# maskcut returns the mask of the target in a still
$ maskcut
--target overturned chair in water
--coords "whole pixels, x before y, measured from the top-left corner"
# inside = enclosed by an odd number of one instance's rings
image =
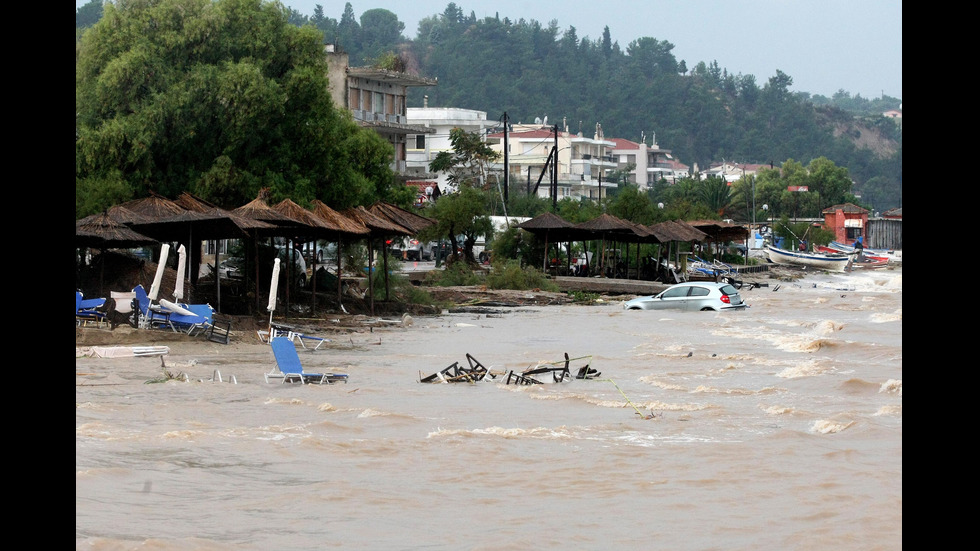
[[[420,377],[420,382],[425,383],[439,383],[476,382],[485,380],[489,375],[489,379],[493,379],[497,376],[467,352],[466,357],[469,366],[461,366],[459,362],[455,362],[440,371],[425,377]]]
[[[535,366],[527,369],[520,373],[516,373],[512,370],[508,373],[505,384],[526,385],[541,384],[545,382],[535,378],[551,374],[552,383],[560,383],[571,379],[571,371],[570,362],[585,359],[591,360],[591,355],[574,358],[570,358],[566,352],[563,361],[551,362],[540,362]],[[591,367],[588,362],[582,367],[578,368],[575,375],[574,379],[593,379],[602,374]]]

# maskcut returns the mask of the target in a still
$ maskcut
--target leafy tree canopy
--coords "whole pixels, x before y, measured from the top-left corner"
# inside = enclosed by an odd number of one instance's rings
[[[311,26],[289,25],[289,11],[277,2],[246,0],[161,0],[105,3],[103,17],[81,37],[76,60],[76,216],[83,216],[127,198],[143,196],[151,190],[172,197],[186,190],[224,207],[235,208],[254,198],[261,187],[269,187],[277,198],[289,197],[302,204],[317,198],[340,208],[384,198],[392,189],[391,146],[374,132],[359,129],[346,111],[333,105],[329,95],[322,34]]]

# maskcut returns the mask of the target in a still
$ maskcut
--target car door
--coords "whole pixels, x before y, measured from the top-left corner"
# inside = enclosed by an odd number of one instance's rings
[[[667,289],[659,294],[651,303],[651,309],[659,310],[662,309],[687,309],[688,295],[690,287],[683,285],[678,285]]]
[[[689,292],[689,298],[686,309],[692,311],[699,311],[706,307],[714,308],[712,303],[716,301],[711,295],[711,291],[709,288],[698,286],[691,286]]]

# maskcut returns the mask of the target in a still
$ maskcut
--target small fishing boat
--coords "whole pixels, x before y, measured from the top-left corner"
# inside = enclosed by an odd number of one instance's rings
[[[785,250],[771,245],[766,245],[766,251],[771,262],[778,264],[791,265],[816,268],[831,271],[845,272],[853,256],[841,253],[829,254],[816,252],[794,251]]]
[[[836,252],[847,254],[851,254],[856,252],[855,248],[840,242],[832,241],[826,246],[830,249]],[[864,248],[863,251],[865,256],[869,256],[887,258],[888,256],[887,252]]]
[[[864,254],[850,253],[842,253],[852,255],[853,263],[855,268],[883,267],[887,265],[889,260],[888,256],[878,256],[865,252]],[[817,246],[816,251],[827,254],[840,254],[843,252],[828,246]]]

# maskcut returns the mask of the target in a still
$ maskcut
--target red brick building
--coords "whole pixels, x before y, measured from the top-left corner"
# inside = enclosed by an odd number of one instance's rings
[[[864,242],[868,241],[867,231],[869,215],[869,210],[850,203],[846,203],[833,206],[823,210],[822,214],[824,218],[824,229],[831,231],[835,234],[835,241],[850,245],[860,237],[864,237]]]

